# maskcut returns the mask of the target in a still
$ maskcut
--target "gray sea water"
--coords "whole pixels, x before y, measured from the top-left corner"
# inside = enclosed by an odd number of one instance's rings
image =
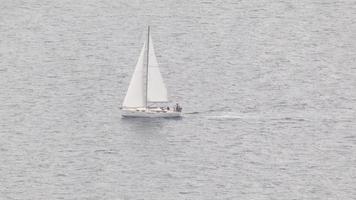
[[[232,200],[293,199],[356,199],[356,0],[244,0],[228,1],[198,0],[194,1],[132,0],[120,1],[116,0],[40,1],[0,0],[0,200],[26,200],[83,199],[87,200],[186,199],[228,199]],[[178,101],[183,106],[184,116],[181,120],[153,119],[122,119],[120,108],[139,53],[147,24],[151,25],[158,60],[173,104]]]

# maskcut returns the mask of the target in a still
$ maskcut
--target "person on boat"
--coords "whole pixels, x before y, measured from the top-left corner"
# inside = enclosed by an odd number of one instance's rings
[[[181,112],[182,108],[180,107],[178,103],[176,103],[175,107],[175,111],[180,112]]]
[[[167,108],[168,112],[170,109],[168,105]]]

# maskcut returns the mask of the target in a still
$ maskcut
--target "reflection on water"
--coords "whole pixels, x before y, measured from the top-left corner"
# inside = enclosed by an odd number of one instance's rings
[[[165,119],[159,118],[128,118],[124,117],[120,120],[123,122],[123,125],[126,125],[128,129],[129,130],[136,134],[151,135],[157,133],[163,127]]]

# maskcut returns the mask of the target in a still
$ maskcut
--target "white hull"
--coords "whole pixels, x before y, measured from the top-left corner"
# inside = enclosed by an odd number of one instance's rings
[[[152,108],[147,109],[144,108],[140,109],[123,109],[122,112],[122,116],[125,117],[130,117],[149,118],[176,118],[181,117],[181,112],[172,111],[168,110],[163,110],[159,108],[155,108],[151,109]]]

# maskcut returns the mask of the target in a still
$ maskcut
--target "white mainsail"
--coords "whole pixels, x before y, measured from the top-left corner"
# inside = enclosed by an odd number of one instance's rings
[[[131,79],[130,84],[128,89],[123,103],[123,107],[130,108],[146,107],[145,86],[144,82],[145,78],[144,79],[145,74],[144,61],[144,52],[146,47],[146,43],[144,43],[144,44],[141,51],[140,56],[137,62],[134,73]]]
[[[149,38],[149,53],[148,57],[149,61],[148,62],[148,72],[147,101],[150,102],[168,102],[167,91],[166,87],[163,81],[159,68],[153,45],[153,42],[150,35]]]

